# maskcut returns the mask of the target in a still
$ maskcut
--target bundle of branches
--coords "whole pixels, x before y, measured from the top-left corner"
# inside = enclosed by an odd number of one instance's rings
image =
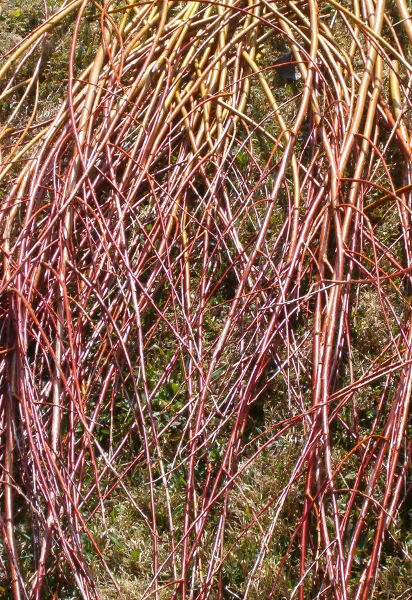
[[[1,226],[3,265],[1,284],[1,371],[2,582],[13,598],[232,598],[376,598],[385,585],[377,566],[407,564],[408,466],[411,457],[412,315],[410,309],[412,151],[410,109],[412,23],[405,0],[327,1],[220,0],[207,2],[74,0],[45,15],[45,19],[2,59]],[[60,39],[70,31],[66,81],[59,83],[60,104],[52,117],[45,114],[45,89],[54,75],[47,66]],[[83,48],[99,39],[89,65],[79,57]],[[300,71],[285,81],[281,57]]]

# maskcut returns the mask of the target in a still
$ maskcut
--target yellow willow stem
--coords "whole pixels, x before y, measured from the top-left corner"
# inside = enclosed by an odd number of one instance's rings
[[[3,101],[20,89],[25,87],[31,83],[32,79],[33,78],[29,78],[19,83],[8,89],[0,95],[0,102]]]
[[[330,0],[330,4],[334,6],[338,11],[344,14],[358,25],[360,29],[369,34],[374,41],[377,42],[377,47],[380,44],[386,48],[397,60],[402,63],[408,72],[412,73],[412,66],[395,48],[395,47],[388,42],[378,33],[376,26],[373,29],[363,22],[361,18],[356,16],[349,10],[335,0]]]
[[[241,121],[243,120],[251,126],[253,130],[257,131],[268,139],[272,143],[276,146],[279,146],[279,150],[283,150],[283,146],[281,145],[279,140],[272,135],[260,125],[248,116],[236,108],[230,105],[223,100],[219,98],[215,100],[224,107],[225,107],[228,112],[233,114],[237,119]]]
[[[15,143],[14,143],[12,148],[7,156],[5,160],[6,162],[11,163],[13,158],[13,156],[16,152],[20,144],[22,143],[34,120],[36,115],[38,105],[39,93],[39,84],[37,76],[35,82],[36,86],[35,93],[35,98],[30,116],[28,121],[23,131]],[[2,139],[2,135],[0,135],[0,140]]]
[[[98,91],[102,92],[102,86],[99,82],[103,67],[103,63],[107,52],[107,46],[109,45],[111,37],[111,27],[106,21],[104,25],[105,29],[102,33],[102,39],[91,68],[85,99],[82,107],[80,120],[78,128],[80,149],[82,150],[86,140],[87,128],[92,126],[92,118],[93,107],[97,95],[97,101],[99,97]]]
[[[375,74],[371,101],[369,103],[363,133],[361,149],[357,162],[353,178],[355,180],[351,187],[348,202],[349,206],[356,206],[356,202],[360,185],[358,180],[361,179],[366,160],[369,156],[370,148],[371,144],[370,139],[376,115],[376,110],[381,93],[382,83],[382,60],[379,55],[376,60],[375,69]],[[346,212],[344,222],[342,229],[342,238],[346,244],[350,233],[350,226],[352,211],[350,208]]]
[[[343,148],[341,154],[339,164],[339,172],[341,176],[343,175],[354,145],[355,137],[359,130],[364,113],[366,101],[368,96],[371,74],[374,70],[377,56],[377,51],[374,45],[370,44],[366,63],[358,92],[356,107],[351,122],[350,130],[347,133]],[[378,36],[381,30],[384,16],[385,0],[378,0],[374,20],[374,35]]]
[[[0,174],[0,182],[2,181],[8,172],[19,159],[21,158],[35,146],[35,144],[45,136],[49,131],[49,126],[43,129],[22,148],[15,156],[13,161],[6,165],[1,167]]]
[[[410,44],[412,44],[412,17],[409,11],[409,9],[405,0],[395,0],[396,5],[402,20],[402,25],[409,39]]]
[[[40,26],[21,43],[16,49],[0,70],[0,80],[2,79],[7,71],[26,50],[37,40],[44,34],[56,27],[62,20],[84,2],[84,0],[75,0],[66,7],[55,14],[43,24]]]
[[[250,56],[248,52],[244,51],[242,54],[254,73],[258,75],[259,82],[263,90],[278,121],[280,127],[287,143],[289,143],[291,138],[291,134],[285,123],[275,99],[266,80],[261,71],[255,62]],[[291,161],[293,181],[294,206],[299,206],[300,190],[299,170],[295,153],[291,152]]]
[[[392,62],[392,67],[390,71],[390,92],[394,115],[402,138],[411,155],[412,155],[412,150],[410,144],[410,136],[403,117],[403,113],[402,102],[399,83],[399,65],[398,61],[394,60]]]

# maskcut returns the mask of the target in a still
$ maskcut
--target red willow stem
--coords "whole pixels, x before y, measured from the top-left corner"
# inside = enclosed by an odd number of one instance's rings
[[[280,3],[223,1],[195,3],[97,4],[93,30],[99,39],[90,65],[77,69],[91,4],[77,1],[58,11],[10,53],[2,68],[4,101],[12,94],[18,99],[0,132],[2,147],[1,185],[7,187],[0,209],[3,258],[0,339],[2,501],[5,515],[1,531],[8,557],[5,573],[15,600],[41,598],[47,588],[56,598],[63,586],[72,585],[85,598],[104,598],[114,589],[127,596],[117,571],[124,558],[128,574],[136,567],[140,597],[195,599],[284,595],[283,578],[292,597],[368,598],[373,595],[385,538],[402,505],[411,442],[407,424],[410,406],[411,320],[408,302],[412,249],[410,237],[411,139],[406,113],[410,106],[406,79],[412,72],[394,22],[408,14],[404,1],[391,8],[382,0],[323,6],[314,1]],[[46,121],[40,116],[44,36],[71,14],[74,21],[64,97],[55,118]],[[283,79],[278,61],[280,41],[291,50],[291,79]],[[25,103],[31,89],[40,91],[29,111]],[[29,542],[21,533],[20,524],[31,528]],[[381,36],[384,17],[390,34]],[[36,64],[28,81],[26,72],[30,63]],[[364,565],[354,560],[361,551]]]

